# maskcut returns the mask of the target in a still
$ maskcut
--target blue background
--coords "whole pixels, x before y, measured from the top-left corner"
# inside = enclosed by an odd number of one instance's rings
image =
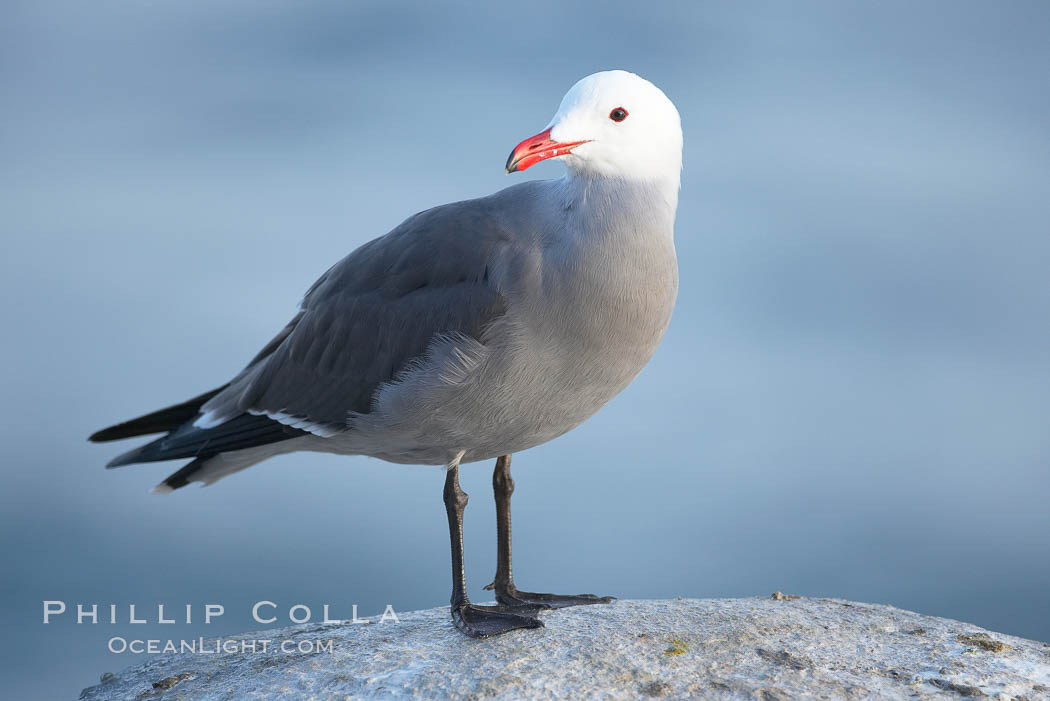
[[[0,9],[0,161],[2,360],[2,682],[4,698],[70,698],[108,672],[143,659],[105,651],[110,635],[182,638],[254,629],[249,605],[260,598],[348,615],[354,602],[364,614],[447,605],[450,581],[441,471],[305,453],[276,459],[210,487],[157,498],[147,491],[178,464],[101,469],[122,446],[88,445],[89,432],[222,384],[288,320],[304,290],[332,262],[422,208],[492,192],[526,177],[557,177],[558,163],[506,177],[502,165],[513,144],[543,128],[571,83],[596,70],[625,67],[654,81],[677,103],[683,118],[686,150],[677,233],[682,288],[670,332],[646,372],[593,420],[559,440],[515,457],[515,570],[523,588],[640,597],[769,595],[773,590],[891,604],[1050,641],[1050,275],[1050,5],[1043,2],[500,3],[52,2],[13,0]],[[145,606],[223,603],[227,614],[212,626],[41,625],[44,600]],[[495,537],[489,463],[465,468],[467,579],[476,599],[494,571]]]

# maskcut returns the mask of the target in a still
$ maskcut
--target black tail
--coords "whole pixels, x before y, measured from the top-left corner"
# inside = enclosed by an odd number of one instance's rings
[[[91,435],[88,439],[93,442],[103,442],[123,439],[137,436],[171,431],[197,416],[201,406],[228,386],[228,384],[184,402],[101,430]]]
[[[159,485],[154,490],[155,493],[168,493],[185,486],[189,483],[190,479],[194,473],[203,468],[208,459],[197,458],[190,462],[174,473],[170,475]]]
[[[200,408],[210,399],[225,389],[228,385],[216,389],[177,405],[98,431],[88,439],[94,442],[110,441],[154,433],[167,434],[116,457],[107,464],[109,468],[138,463],[163,461],[182,458],[199,458],[172,476],[176,483],[167,485],[173,489],[184,485],[186,477],[202,467],[205,459],[219,454],[268,444],[306,435],[305,431],[282,424],[264,415],[242,414],[211,428],[198,428],[191,423],[200,413]]]
[[[116,457],[107,464],[107,469],[137,463],[165,461],[182,458],[207,458],[221,453],[255,447],[308,434],[304,431],[282,424],[263,415],[242,414],[218,426],[207,429],[198,428],[187,422],[166,435]]]

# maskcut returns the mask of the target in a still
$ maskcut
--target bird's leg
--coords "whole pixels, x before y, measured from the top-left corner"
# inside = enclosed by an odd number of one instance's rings
[[[458,461],[448,469],[443,493],[450,529],[452,573],[453,586],[451,598],[451,613],[454,624],[462,633],[475,638],[487,637],[517,629],[542,627],[542,622],[524,612],[511,613],[501,607],[481,606],[471,604],[466,593],[463,552],[462,519],[469,496],[460,488],[458,477]]]
[[[511,546],[511,499],[514,489],[514,483],[510,473],[511,455],[505,455],[498,458],[493,474],[493,487],[496,505],[497,527],[497,552],[498,562],[494,581],[484,588],[495,590],[497,602],[515,610],[562,608],[577,605],[605,603],[611,603],[615,597],[601,597],[591,594],[567,595],[518,591],[513,582]]]

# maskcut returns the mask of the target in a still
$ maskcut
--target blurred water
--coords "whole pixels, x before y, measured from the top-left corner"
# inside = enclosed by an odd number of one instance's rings
[[[739,596],[783,591],[883,602],[1050,641],[1050,432],[1050,276],[1049,7],[1044,3],[531,3],[525,7],[337,2],[37,3],[14,0],[0,9],[0,205],[2,213],[3,396],[2,607],[5,630],[0,666],[6,698],[69,698],[100,675],[142,659],[105,651],[110,636],[191,637],[259,628],[248,615],[255,600],[332,606],[336,615],[447,604],[449,573],[441,472],[305,453],[276,459],[210,488],[159,498],[146,493],[173,465],[101,470],[118,448],[87,445],[90,431],[216,386],[237,370],[290,317],[303,291],[331,262],[423,207],[492,192],[517,180],[501,172],[509,148],[543,126],[576,78],[618,66],[651,78],[677,103],[684,120],[686,156],[678,229],[682,289],[671,330],[652,364],[626,392],[580,430],[515,458],[515,566],[522,587],[636,597]],[[210,626],[40,624],[44,599],[107,604],[226,604],[226,616]],[[476,598],[495,567],[489,464],[466,467],[468,581]],[[544,165],[528,176],[557,177],[560,165]]]

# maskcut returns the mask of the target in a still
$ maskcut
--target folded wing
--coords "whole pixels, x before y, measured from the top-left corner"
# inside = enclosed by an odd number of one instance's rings
[[[422,356],[436,337],[459,335],[483,341],[485,329],[505,312],[505,301],[491,281],[491,266],[498,264],[507,240],[495,220],[477,200],[448,205],[418,214],[387,235],[362,246],[327,271],[306,294],[298,314],[228,386],[198,398],[204,401],[195,407],[189,402],[172,409],[167,422],[136,420],[172,433],[112,461],[111,466],[188,457],[198,458],[309,434],[328,437],[346,430],[352,413],[369,413],[376,390]],[[119,429],[130,422],[97,433],[101,440],[133,435]],[[171,418],[182,418],[186,422],[171,428]]]

